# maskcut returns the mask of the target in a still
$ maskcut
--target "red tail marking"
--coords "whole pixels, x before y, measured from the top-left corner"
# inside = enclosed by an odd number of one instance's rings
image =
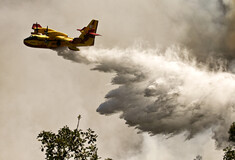
[[[93,32],[89,32],[89,34],[96,36],[101,36],[101,35]]]

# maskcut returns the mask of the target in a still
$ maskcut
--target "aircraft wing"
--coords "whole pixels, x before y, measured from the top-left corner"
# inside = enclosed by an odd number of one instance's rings
[[[63,36],[57,36],[56,35],[55,40],[65,41],[66,42],[70,42],[74,39],[72,38],[71,38]]]
[[[55,30],[48,28],[48,26],[45,28],[41,27],[41,25],[37,23],[34,23],[32,27],[32,29],[35,31],[30,34],[40,34],[45,35],[50,37],[50,39],[53,39],[57,36],[61,36],[68,37],[68,35],[61,32],[59,32]]]
[[[46,31],[42,34],[49,36],[51,38],[55,38],[59,36],[66,37],[68,37],[68,35],[61,32],[60,32],[53,30],[48,30],[50,31]]]

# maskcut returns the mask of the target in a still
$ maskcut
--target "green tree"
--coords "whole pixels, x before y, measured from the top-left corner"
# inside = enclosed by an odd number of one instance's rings
[[[72,158],[76,160],[96,160],[100,159],[100,158],[97,153],[98,149],[96,145],[97,138],[97,134],[92,130],[90,128],[85,131],[80,130],[82,129],[78,129],[79,123],[81,116],[79,116],[78,119],[78,124],[76,129],[72,130],[67,126],[62,127],[64,128],[59,129],[57,134],[54,133],[50,131],[43,131],[38,135],[37,139],[42,143],[41,147],[41,151],[44,152],[45,150],[45,155],[47,160],[67,160],[71,158]],[[108,159],[106,160],[110,160],[112,159]]]
[[[228,130],[229,136],[229,143],[230,141],[232,145],[230,145],[224,149],[225,153],[223,159],[224,160],[235,160],[235,145],[234,147],[235,139],[235,122],[233,122],[233,123],[230,127],[229,132]]]

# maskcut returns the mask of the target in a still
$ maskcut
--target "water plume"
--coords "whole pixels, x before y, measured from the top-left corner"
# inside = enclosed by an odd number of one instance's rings
[[[77,53],[73,53],[73,56],[68,56],[70,51],[63,52],[65,58],[80,63],[91,63],[96,65],[91,69],[103,72],[115,73],[111,83],[118,87],[108,92],[105,97],[107,100],[100,105],[97,110],[100,114],[109,115],[116,113],[121,113],[120,118],[124,119],[128,125],[137,128],[141,132],[147,132],[153,135],[160,134],[164,134],[171,136],[185,132],[186,134],[186,139],[190,139],[196,135],[205,131],[211,128],[214,134],[213,137],[216,141],[218,147],[223,146],[227,140],[227,131],[234,118],[234,113],[235,101],[233,97],[235,93],[235,77],[232,73],[228,73],[220,71],[209,71],[206,67],[198,66],[196,60],[187,58],[189,54],[187,50],[174,46],[169,48],[163,53],[158,49],[144,49],[138,46],[126,49],[103,49],[95,48],[85,49]]]

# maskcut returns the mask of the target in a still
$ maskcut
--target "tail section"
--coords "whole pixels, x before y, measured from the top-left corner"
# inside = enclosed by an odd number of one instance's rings
[[[98,25],[98,20],[92,20],[87,26],[82,29],[76,29],[81,32],[81,34],[78,38],[74,38],[72,42],[72,43],[77,45],[80,46],[93,46],[95,41],[95,36],[100,36],[100,35],[96,33]]]

